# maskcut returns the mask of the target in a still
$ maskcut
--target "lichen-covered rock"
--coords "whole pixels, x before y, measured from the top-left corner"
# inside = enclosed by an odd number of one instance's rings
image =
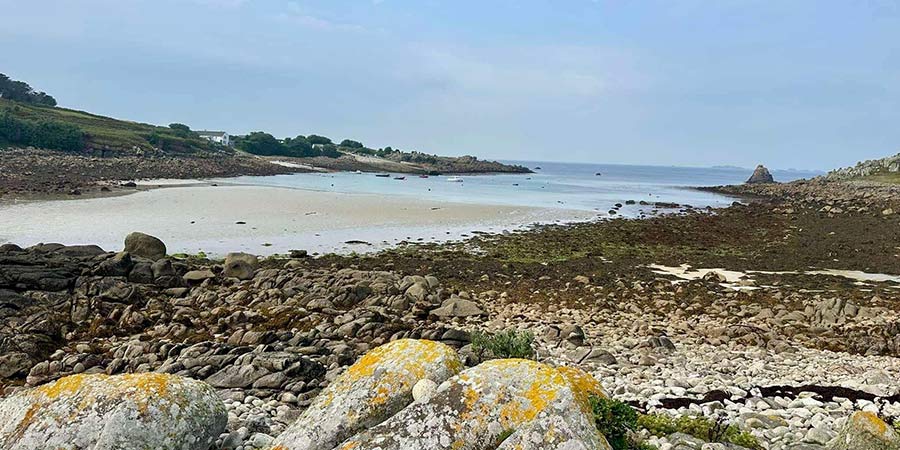
[[[831,443],[827,449],[831,450],[900,450],[900,436],[888,425],[871,412],[859,411],[852,415],[845,426],[839,434]]]
[[[413,402],[412,390],[418,381],[428,379],[441,383],[460,372],[463,366],[453,347],[427,340],[400,339],[376,348],[365,355],[319,394],[309,408],[283,433],[274,441],[274,450],[329,450],[361,430],[377,425]]]
[[[514,445],[529,443],[523,448],[558,449],[608,449],[608,444],[593,425],[588,398],[590,394],[605,395],[596,379],[578,369],[568,368],[559,369],[534,361],[518,359],[489,361],[463,372],[440,385],[432,398],[423,403],[414,403],[386,421],[355,436],[340,446],[340,450],[423,450],[441,448],[451,448],[455,450],[492,450],[500,446],[504,437],[513,438],[506,448],[518,448]]]
[[[100,375],[74,375],[63,378],[53,383],[20,392],[0,401],[0,448],[7,450],[65,449],[116,450],[137,450],[154,449],[177,450],[201,450],[209,448],[226,426],[227,413],[224,405],[212,388],[204,383],[167,374],[147,373],[114,376]]]
[[[497,450],[612,450],[605,440],[600,440],[600,447],[588,447],[584,441],[580,439],[577,434],[578,430],[573,427],[561,416],[547,416],[515,431],[497,447]]]

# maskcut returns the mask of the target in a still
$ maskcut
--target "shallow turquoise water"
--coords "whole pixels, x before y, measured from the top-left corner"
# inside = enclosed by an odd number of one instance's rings
[[[433,176],[425,179],[414,175],[406,175],[404,180],[395,179],[399,174],[394,174],[390,177],[377,177],[370,173],[321,173],[288,175],[269,177],[243,177],[220,180],[224,183],[283,187],[317,191],[384,194],[442,201],[598,211],[606,211],[617,203],[624,203],[628,200],[685,204],[697,207],[716,207],[729,205],[734,199],[687,188],[691,186],[708,186],[743,183],[750,175],[752,170],[734,168],[692,168],[648,166],[554,163],[546,162],[516,162],[536,170],[534,174],[461,176],[463,183],[448,182],[449,176]],[[820,175],[818,172],[776,171],[772,173],[779,182]],[[622,209],[624,214],[635,213],[639,207]]]

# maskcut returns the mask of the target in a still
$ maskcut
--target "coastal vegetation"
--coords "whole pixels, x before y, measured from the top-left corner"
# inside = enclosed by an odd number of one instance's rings
[[[109,156],[117,154],[132,154],[156,150],[181,154],[214,151],[226,151],[225,147],[208,141],[179,127],[173,128],[120,120],[75,110],[16,101],[3,98],[0,102],[0,119],[4,120],[0,134],[0,146],[32,146],[45,149],[71,151],[88,150],[98,150]]]
[[[31,120],[16,117],[9,111],[0,109],[0,144],[41,147],[47,149],[67,151],[77,151],[83,149],[85,141],[85,134],[80,128],[74,125],[60,121],[43,119]]]
[[[280,140],[269,134],[261,131],[251,133],[245,136],[235,136],[235,146],[239,149],[248,153],[263,156],[282,156],[302,158],[322,156],[332,158],[336,158],[342,156],[336,146],[328,141],[323,144],[322,139],[310,139],[302,135],[292,138],[287,138]]]
[[[0,98],[15,101],[45,106],[53,107],[57,105],[56,99],[42,91],[36,91],[28,84],[22,81],[13,80],[4,74],[0,73]]]
[[[668,436],[674,433],[682,433],[707,442],[731,444],[754,450],[759,450],[763,448],[752,434],[741,430],[737,426],[720,421],[700,416],[685,416],[674,417],[664,414],[637,415],[636,425],[656,436]]]
[[[478,331],[472,333],[471,339],[473,352],[484,357],[497,358],[517,358],[530,359],[534,358],[534,353],[533,346],[534,338],[533,334],[527,331],[520,332],[511,328],[494,334],[488,334]]]

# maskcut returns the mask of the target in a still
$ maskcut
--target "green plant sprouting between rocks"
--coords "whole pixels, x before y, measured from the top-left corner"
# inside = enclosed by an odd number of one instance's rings
[[[472,333],[471,338],[472,350],[476,353],[480,354],[485,357],[498,358],[517,358],[532,359],[534,356],[534,351],[532,345],[534,338],[533,333],[526,331],[521,332],[516,330],[510,329],[493,334],[489,334],[478,331]]]
[[[663,414],[649,414],[638,416],[637,425],[642,428],[657,436],[667,436],[677,432],[684,433],[705,441],[717,443],[729,443],[755,450],[763,450],[756,438],[749,433],[742,431],[736,426],[720,420],[713,420],[708,418],[687,416],[673,417]]]
[[[593,414],[595,426],[605,437],[614,450],[656,450],[656,448],[648,443],[640,442],[635,439],[634,431],[638,428],[638,413],[629,405],[621,401],[594,396],[589,398]]]

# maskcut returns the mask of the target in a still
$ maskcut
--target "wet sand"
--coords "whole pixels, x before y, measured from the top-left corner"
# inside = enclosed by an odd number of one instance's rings
[[[261,254],[283,253],[293,249],[305,249],[311,252],[365,252],[379,249],[404,241],[444,241],[464,238],[473,231],[497,232],[520,228],[536,222],[546,223],[561,220],[587,220],[594,216],[589,213],[565,210],[453,203],[389,197],[380,195],[331,193],[269,187],[243,186],[207,186],[170,187],[137,192],[130,195],[67,201],[39,201],[0,205],[0,243],[11,242],[24,246],[44,242],[71,244],[95,243],[107,250],[120,250],[125,235],[132,231],[140,231],[157,236],[167,243],[170,253],[195,253],[202,251],[212,256],[240,250]]]

